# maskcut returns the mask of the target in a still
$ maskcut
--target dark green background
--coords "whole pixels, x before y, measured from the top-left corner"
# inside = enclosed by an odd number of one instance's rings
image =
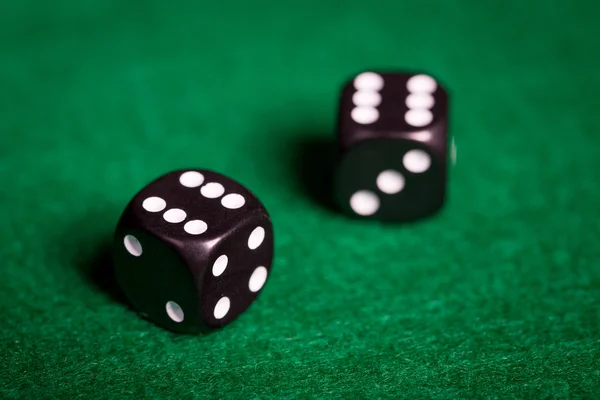
[[[531,398],[592,396],[600,386],[599,113],[600,7],[584,1],[342,1],[174,2],[110,1],[11,1],[0,5],[0,173],[1,185],[0,264],[0,396],[7,398],[346,398]],[[107,265],[104,247],[125,204],[136,191],[163,172],[192,166],[217,170],[247,185],[261,198],[272,215],[277,234],[276,261],[271,280],[252,309],[228,328],[206,337],[176,336],[140,319],[123,304],[104,271]],[[328,157],[340,85],[355,72],[374,67],[423,69],[440,77],[452,92],[452,131],[457,136],[458,162],[452,172],[449,204],[437,218],[405,227],[351,221],[331,210],[327,191]]]

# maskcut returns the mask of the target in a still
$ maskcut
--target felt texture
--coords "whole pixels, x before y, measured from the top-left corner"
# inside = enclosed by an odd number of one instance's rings
[[[0,398],[60,398],[224,398],[231,399],[303,398],[591,398],[600,390],[600,278],[599,89],[600,7],[594,1],[393,1],[213,2],[25,0],[0,4],[0,207],[3,216],[0,225]],[[201,337],[172,334],[142,319],[127,307],[112,280],[106,247],[122,209],[138,189],[166,171],[190,167],[213,169],[242,182],[257,194],[271,213],[276,233],[276,260],[271,278],[251,310],[225,329]],[[404,226],[354,221],[339,214],[331,204],[330,179],[333,132],[340,85],[358,71],[373,68],[422,69],[438,76],[451,92],[451,128],[456,137],[458,160],[450,175],[448,204],[437,217]]]

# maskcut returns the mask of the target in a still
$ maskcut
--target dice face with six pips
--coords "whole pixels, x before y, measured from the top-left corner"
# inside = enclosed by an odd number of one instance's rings
[[[380,73],[368,71],[359,74],[343,87],[339,108],[337,138],[340,158],[335,175],[335,195],[337,203],[344,212],[354,217],[399,222],[416,220],[431,215],[440,209],[445,202],[448,153],[448,94],[436,79],[425,73],[384,72]]]
[[[142,315],[159,325],[177,332],[194,333],[221,327],[233,321],[253,303],[265,284],[270,273],[273,256],[274,237],[270,218],[264,206],[256,196],[239,183],[216,172],[205,170],[180,170],[163,175],[146,186],[130,201],[119,222],[115,234],[113,255],[117,280],[133,307]]]

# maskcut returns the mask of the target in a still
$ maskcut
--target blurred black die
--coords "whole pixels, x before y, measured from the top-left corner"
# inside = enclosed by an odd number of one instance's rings
[[[335,177],[335,195],[337,203],[344,212],[354,217],[399,222],[415,220],[434,214],[444,205],[446,194],[448,155],[450,151],[448,136],[448,93],[433,76],[422,73],[392,72],[369,72],[361,72],[343,87],[340,101],[337,136],[340,158]]]

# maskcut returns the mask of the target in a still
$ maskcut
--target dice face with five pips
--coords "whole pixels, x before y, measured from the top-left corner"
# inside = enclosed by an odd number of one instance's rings
[[[199,170],[179,170],[165,174],[144,187],[128,204],[118,224],[115,234],[113,255],[117,280],[132,305],[139,313],[160,326],[177,332],[194,333],[221,327],[233,321],[252,304],[264,286],[270,273],[273,258],[274,236],[270,218],[264,206],[255,195],[239,183],[216,172]]]
[[[340,158],[335,175],[335,198],[341,209],[349,215],[359,218],[398,222],[412,221],[431,215],[440,209],[445,202],[448,152],[448,93],[433,76],[422,73],[388,72],[375,72],[370,71],[360,73],[344,86],[341,95],[338,119],[337,138]]]

